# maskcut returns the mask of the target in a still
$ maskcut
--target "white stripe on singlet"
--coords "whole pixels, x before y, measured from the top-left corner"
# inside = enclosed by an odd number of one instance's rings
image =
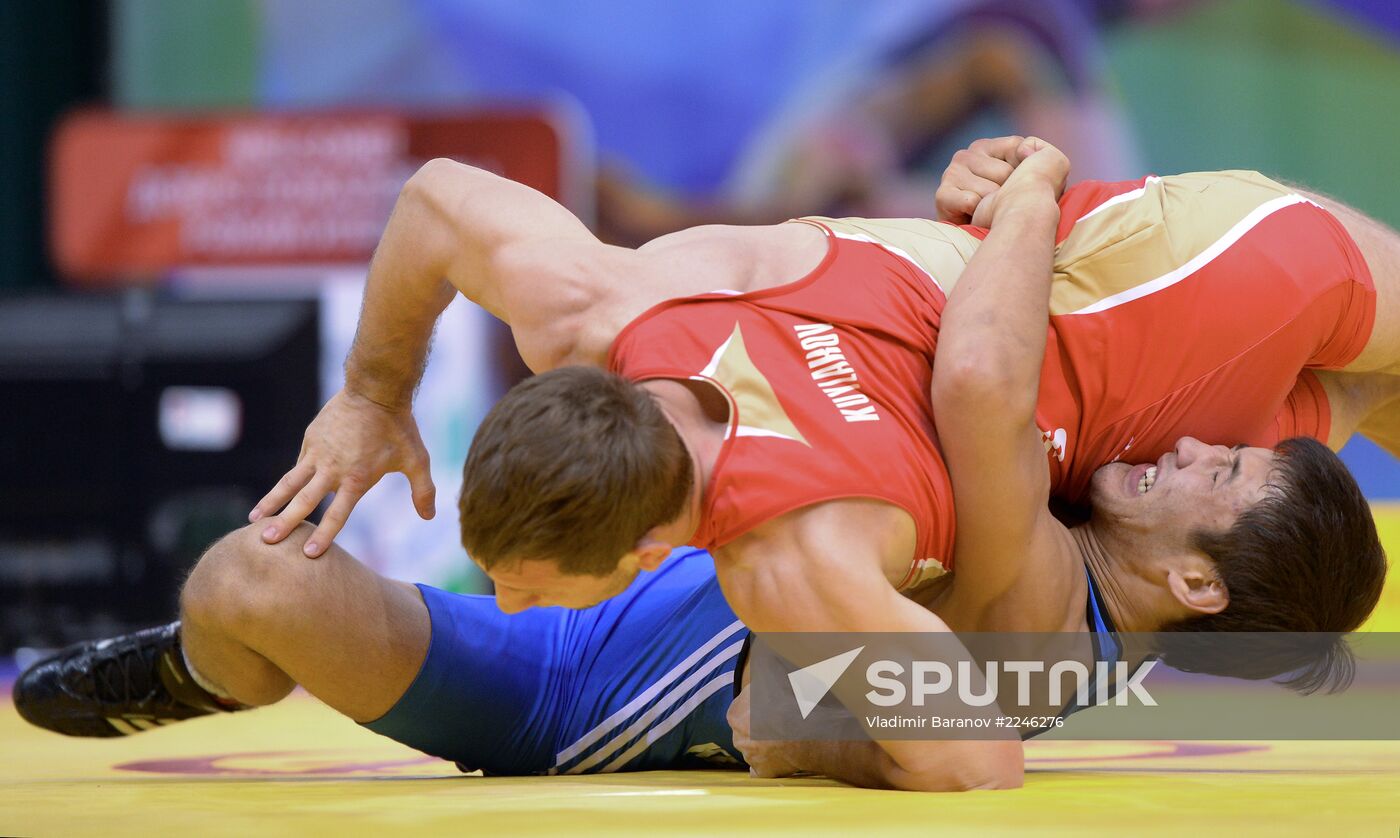
[[[567,769],[564,773],[574,774],[581,773],[604,761],[652,726],[657,718],[723,664],[739,655],[744,643],[742,638],[721,651],[658,700],[642,715],[585,759]],[[653,739],[645,738],[640,742],[643,749]],[[680,720],[669,720],[671,728]],[[728,682],[732,684],[732,673],[724,673],[730,677]],[[704,687],[712,689],[712,681]],[[687,702],[682,707],[693,706]],[[649,732],[648,736],[660,736]]]
[[[612,714],[605,720],[587,733],[576,742],[558,753],[556,757],[556,765],[560,765],[573,759],[636,713],[679,679],[707,655],[744,627],[740,621],[736,620],[683,660],[625,706]]]
[[[1295,193],[1271,200],[1257,207],[1206,249],[1183,265],[1161,276],[1105,298],[1085,307],[1060,316],[1071,316],[1097,313],[1152,294],[1176,284],[1200,270],[1223,253],[1256,226],[1272,214],[1293,205],[1311,202]]]

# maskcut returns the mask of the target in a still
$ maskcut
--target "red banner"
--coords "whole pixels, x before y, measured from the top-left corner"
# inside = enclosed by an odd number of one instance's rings
[[[567,122],[549,110],[501,109],[439,115],[406,115],[380,112],[206,117],[136,117],[84,111],[67,119],[54,137],[50,158],[50,240],[55,261],[70,280],[89,285],[150,279],[175,267],[360,262],[369,260],[401,186],[422,163],[434,157],[448,157],[497,172],[564,201],[571,190]]]

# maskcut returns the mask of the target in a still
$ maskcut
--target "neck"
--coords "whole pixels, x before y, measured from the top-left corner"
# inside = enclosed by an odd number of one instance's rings
[[[673,545],[692,543],[703,517],[705,495],[724,441],[728,423],[716,421],[688,383],[666,379],[644,382],[641,387],[648,391],[674,427],[691,460],[693,478],[690,493],[680,515],[659,530],[656,537]]]
[[[1157,623],[1144,605],[1151,601],[1153,590],[1123,562],[1117,559],[1094,523],[1090,522],[1070,530],[1070,534],[1097,586],[1100,596],[1112,622],[1119,632],[1144,632],[1153,630]]]

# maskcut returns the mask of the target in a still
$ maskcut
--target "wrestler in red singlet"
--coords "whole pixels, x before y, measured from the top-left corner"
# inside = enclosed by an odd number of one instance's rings
[[[703,498],[702,520],[692,543],[707,549],[718,548],[769,519],[804,506],[847,497],[877,498],[907,510],[917,526],[916,559],[903,585],[911,583],[924,566],[940,569],[951,559],[955,520],[948,474],[938,451],[928,396],[942,295],[917,266],[880,247],[831,238],[825,260],[806,277],[783,286],[743,294],[722,292],[663,302],[643,314],[617,335],[609,355],[609,369],[634,381],[665,378],[709,381],[725,395],[730,405],[729,430]]]
[[[1304,433],[1326,440],[1329,413],[1320,385],[1304,367],[1339,368],[1361,352],[1374,319],[1374,290],[1364,262],[1340,224],[1327,212],[1255,173],[1229,172],[1080,185],[1064,195],[1037,419],[1046,436],[1054,495],[1082,501],[1094,470],[1117,459],[1154,461],[1187,434],[1217,443],[1268,445]],[[784,286],[746,294],[716,293],[662,303],[629,324],[613,344],[608,366],[629,379],[674,378],[707,380],[724,392],[731,406],[729,435],[704,496],[706,505],[695,543],[711,550],[785,511],[841,497],[873,497],[906,509],[918,526],[918,548],[903,588],[943,572],[952,555],[954,520],[950,483],[938,452],[927,397],[942,305],[985,231],[921,220],[813,219],[829,236],[829,255],[809,276]]]
[[[1311,435],[1326,443],[1331,418],[1319,381],[1304,368],[1336,369],[1345,366],[1364,349],[1375,317],[1375,292],[1368,269],[1354,243],[1334,216],[1285,187],[1252,172],[1222,172],[1147,179],[1128,183],[1088,183],[1068,191],[1063,199],[1051,299],[1051,325],[1036,417],[1052,446],[1064,428],[1064,442],[1051,457],[1052,493],[1068,500],[1084,500],[1093,471],[1112,460],[1154,461],[1187,434],[1212,443],[1271,447],[1288,436]]]

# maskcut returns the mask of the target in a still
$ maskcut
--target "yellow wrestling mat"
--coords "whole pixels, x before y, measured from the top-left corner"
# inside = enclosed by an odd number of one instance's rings
[[[1029,742],[1026,786],[1021,791],[931,795],[861,790],[818,779],[759,781],[738,772],[656,772],[580,777],[490,778],[460,775],[454,767],[362,730],[304,694],[253,713],[205,719],[116,741],[67,739],[28,727],[5,697],[0,705],[0,835],[380,835],[385,833],[503,835],[744,834],[845,836],[923,834],[990,836],[1010,832],[1073,836],[1098,835],[1397,835],[1400,831],[1400,742]],[[1391,583],[1371,629],[1400,631],[1400,583]],[[1378,509],[1392,557],[1400,554],[1400,508]]]

